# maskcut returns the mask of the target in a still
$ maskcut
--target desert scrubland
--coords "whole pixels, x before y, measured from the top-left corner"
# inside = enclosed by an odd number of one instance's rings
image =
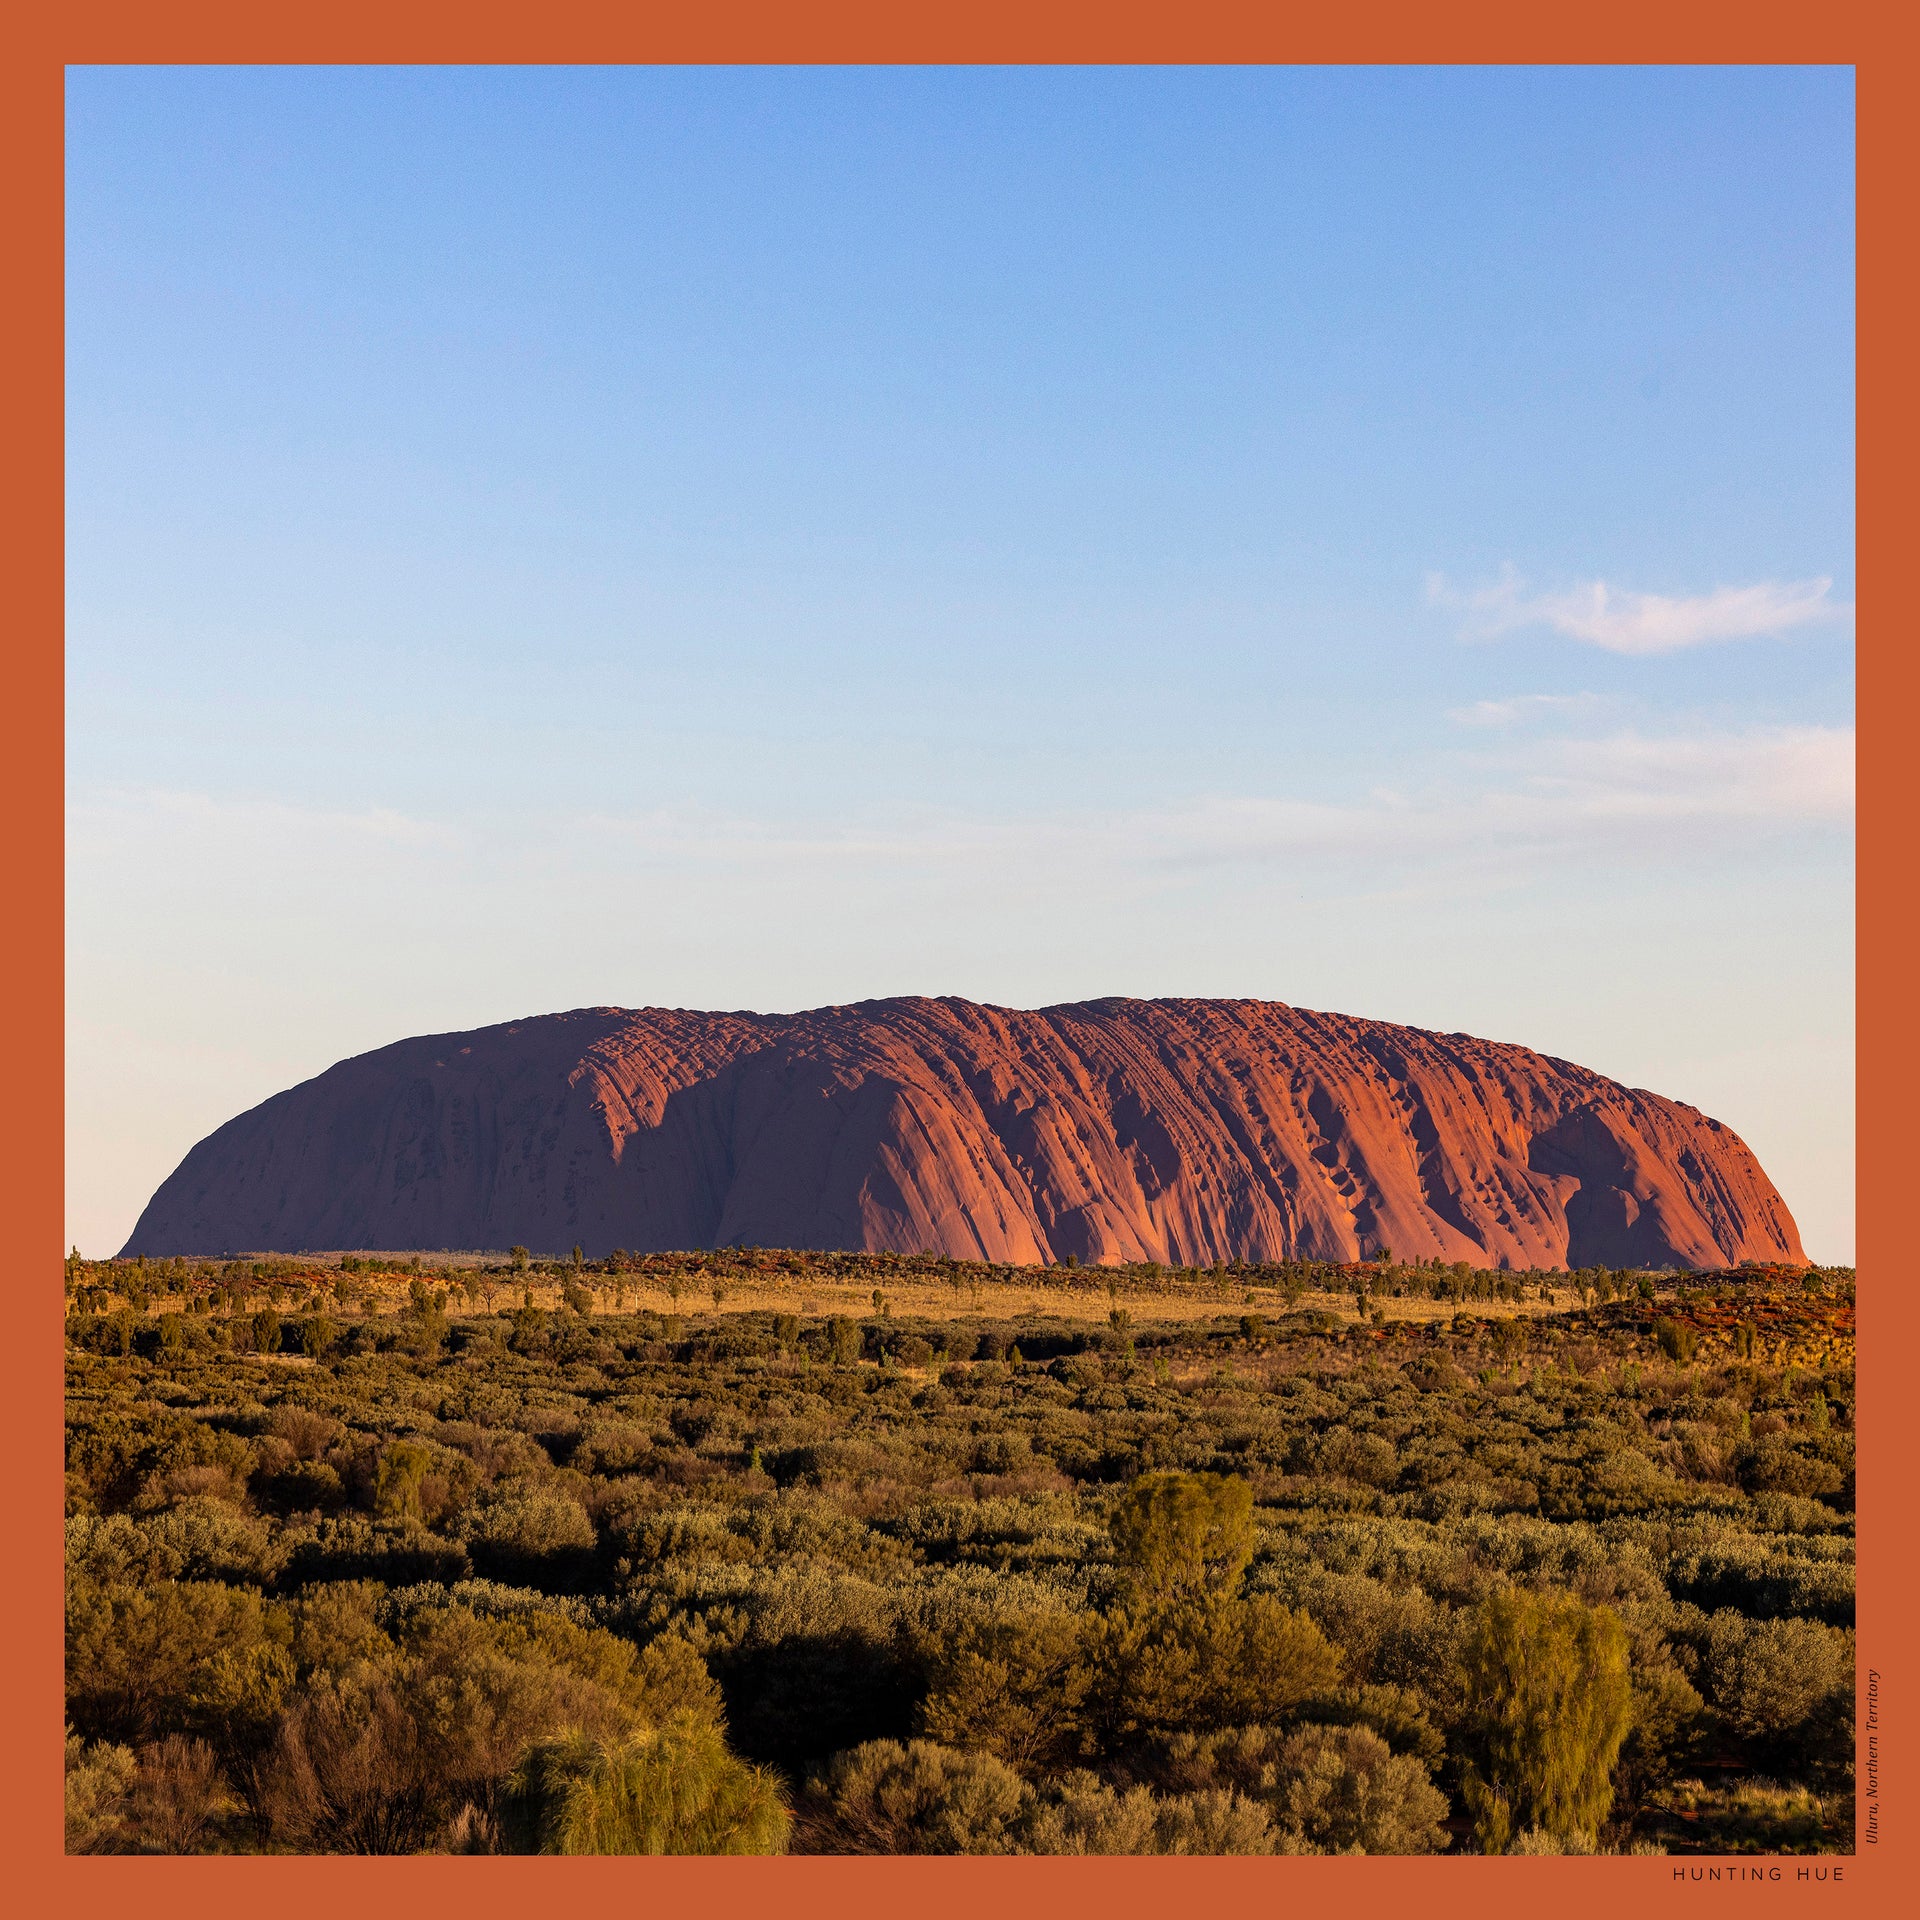
[[[552,1261],[515,1253],[68,1262],[68,1846],[89,1851],[1493,1852],[1851,1850],[1853,1274],[1811,1267],[1513,1273],[1407,1262],[1012,1267],[926,1257],[739,1251]]]

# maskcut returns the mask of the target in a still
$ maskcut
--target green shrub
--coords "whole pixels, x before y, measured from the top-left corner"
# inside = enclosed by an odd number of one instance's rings
[[[70,1854],[115,1852],[125,1850],[130,1820],[128,1801],[138,1767],[130,1747],[99,1742],[91,1746],[70,1730],[65,1741],[65,1851]]]
[[[734,1757],[714,1725],[686,1716],[613,1742],[577,1734],[535,1745],[521,1763],[502,1798],[502,1828],[509,1851],[547,1854],[718,1855],[774,1854],[785,1850],[791,1822],[771,1775]]]
[[[1711,1700],[1726,1723],[1744,1740],[1753,1744],[1771,1765],[1784,1760],[1822,1776],[1840,1776],[1850,1763],[1853,1742],[1854,1638],[1851,1632],[1803,1619],[1750,1620],[1728,1609],[1712,1615],[1705,1638],[1704,1665]]]
[[[1303,1727],[1289,1738],[1280,1753],[1273,1799],[1284,1829],[1282,1851],[1319,1853],[1424,1854],[1444,1851],[1449,1838],[1442,1824],[1448,1812],[1447,1798],[1431,1784],[1426,1768],[1416,1758],[1392,1753],[1387,1743],[1365,1725]]]
[[[810,1784],[800,1815],[801,1850],[811,1852],[949,1854],[1003,1854],[1019,1851],[1017,1824],[1025,1793],[1019,1776],[990,1754],[961,1752],[927,1741],[879,1740],[839,1754]]]
[[[541,1569],[578,1571],[597,1542],[593,1523],[577,1501],[564,1494],[535,1488],[505,1492],[463,1515],[455,1528],[479,1571],[510,1578],[538,1575]]]
[[[1117,1748],[1147,1729],[1182,1727],[1208,1729],[1283,1719],[1304,1700],[1335,1686],[1341,1677],[1342,1659],[1313,1620],[1264,1594],[1246,1598],[1219,1596],[1158,1608],[1118,1609],[1098,1619],[1088,1636],[1086,1714],[1106,1745]]]
[[[1231,1856],[1271,1854],[1276,1851],[1276,1833],[1268,1812],[1260,1805],[1231,1791],[1211,1790],[1159,1799],[1142,1786],[1118,1791],[1088,1772],[1069,1774],[1042,1794],[1031,1795],[1019,1825],[1020,1850],[1030,1854]]]

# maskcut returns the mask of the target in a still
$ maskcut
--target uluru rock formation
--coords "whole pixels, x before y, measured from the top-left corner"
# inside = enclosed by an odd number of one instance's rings
[[[335,1248],[677,1249],[728,1245],[935,1252],[1003,1262],[1359,1258],[1376,1251],[1505,1267],[1713,1266],[1804,1257],[1789,1210],[1741,1139],[1696,1109],[1520,1047],[1255,1001],[1109,999],[1024,1012],[950,999],[903,998],[779,1016],[600,1007],[404,1041],[349,1060],[235,1118],[194,1147],[146,1207],[125,1252],[154,1255]]]

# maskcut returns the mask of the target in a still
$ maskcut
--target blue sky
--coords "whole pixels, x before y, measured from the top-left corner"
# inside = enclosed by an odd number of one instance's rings
[[[85,1251],[110,1251],[186,1147],[229,1115],[342,1057],[402,1036],[586,1003],[786,1008],[917,990],[1031,1005],[1104,993],[1253,995],[1522,1041],[1705,1107],[1750,1139],[1822,1258],[1852,1257],[1852,78],[1842,70],[80,70],[69,78],[69,1222]]]

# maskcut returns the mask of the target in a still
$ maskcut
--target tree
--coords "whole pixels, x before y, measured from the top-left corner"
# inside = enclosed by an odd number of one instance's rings
[[[1085,1717],[1108,1750],[1124,1749],[1148,1730],[1182,1728],[1214,1729],[1284,1721],[1304,1700],[1333,1688],[1341,1678],[1342,1656],[1310,1617],[1280,1604],[1271,1595],[1202,1594],[1159,1604],[1123,1605],[1098,1621],[1088,1637]]]
[[[1141,1476],[1122,1499],[1108,1522],[1118,1561],[1130,1575],[1137,1594],[1151,1604],[1234,1592],[1252,1555],[1251,1488],[1245,1480],[1220,1474],[1164,1471]]]
[[[1516,1832],[1533,1828],[1590,1850],[1613,1801],[1612,1769],[1632,1720],[1627,1635],[1610,1608],[1590,1608],[1570,1596],[1512,1591],[1493,1596],[1483,1605],[1462,1649],[1461,1670],[1467,1716],[1485,1770],[1469,1765],[1462,1788],[1484,1852],[1504,1852]]]
[[[1693,1328],[1671,1317],[1663,1316],[1654,1325],[1655,1338],[1662,1352],[1671,1360],[1683,1364],[1691,1360],[1697,1345],[1697,1334]]]
[[[929,1690],[920,1712],[921,1730],[933,1741],[987,1753],[1029,1776],[1062,1763],[1073,1754],[1090,1676],[1082,1662],[1081,1623],[1065,1613],[995,1615],[967,1624],[955,1635],[937,1640],[929,1652]]]
[[[1251,1489],[1244,1480],[1219,1474],[1168,1471],[1145,1474],[1130,1488],[1108,1520],[1117,1558],[1130,1579],[1127,1597],[1093,1630],[1088,1643],[1088,1715],[1105,1744],[1124,1744],[1145,1728],[1178,1726],[1214,1727],[1277,1720],[1302,1699],[1338,1682],[1342,1658],[1311,1619],[1266,1596],[1241,1597],[1240,1582],[1252,1555]]]
[[[383,1451],[376,1468],[374,1491],[375,1512],[384,1517],[419,1516],[421,1484],[434,1459],[426,1447],[409,1441],[394,1441]]]

